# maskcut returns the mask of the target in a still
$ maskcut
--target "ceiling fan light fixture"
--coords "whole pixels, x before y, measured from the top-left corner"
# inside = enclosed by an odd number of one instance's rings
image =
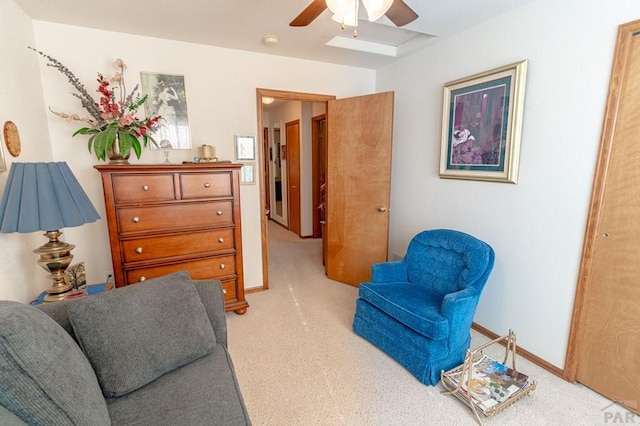
[[[334,14],[332,17],[333,20],[343,25],[349,26],[356,27],[358,22],[357,15],[352,12],[349,14],[342,15]]]
[[[326,4],[329,9],[333,14],[341,17],[353,12],[357,6],[358,0],[326,0]]]
[[[262,99],[262,103],[266,105],[268,105],[272,104],[275,100],[273,97],[269,97],[263,96]]]
[[[361,0],[364,6],[368,16],[368,21],[373,22],[381,18],[388,11],[392,4],[393,4],[394,0]]]
[[[343,29],[345,25],[348,26],[357,27],[358,21],[359,0],[326,0],[327,6],[333,13],[332,19],[341,24]]]

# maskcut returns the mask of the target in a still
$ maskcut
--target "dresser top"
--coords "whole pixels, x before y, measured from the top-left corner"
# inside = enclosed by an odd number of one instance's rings
[[[101,172],[115,172],[138,171],[184,171],[211,169],[219,169],[240,168],[244,165],[236,163],[219,161],[219,162],[186,163],[178,164],[171,163],[153,164],[99,164],[94,166],[94,168]]]

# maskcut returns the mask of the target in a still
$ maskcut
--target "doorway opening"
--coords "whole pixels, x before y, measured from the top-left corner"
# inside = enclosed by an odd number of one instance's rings
[[[260,188],[261,208],[264,213],[261,218],[263,281],[263,290],[269,289],[268,266],[268,221],[271,220],[295,233],[300,237],[322,238],[321,223],[324,215],[316,211],[320,205],[323,196],[320,186],[324,181],[326,166],[324,151],[326,130],[326,106],[328,101],[336,98],[334,96],[264,89],[257,89],[258,125],[263,157],[258,175]],[[265,108],[262,98],[274,98],[276,107]],[[297,130],[295,114],[286,111],[287,104],[298,110],[299,121]],[[299,140],[295,141],[295,134],[299,134]],[[292,199],[296,200],[292,210]],[[292,145],[288,146],[289,141],[293,141]],[[271,112],[281,108],[279,112]]]

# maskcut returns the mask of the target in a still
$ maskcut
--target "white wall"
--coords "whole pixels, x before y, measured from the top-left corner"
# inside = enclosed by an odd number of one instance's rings
[[[606,1],[602,0],[539,0],[476,27],[378,71],[376,91],[395,90],[395,108],[390,252],[403,255],[411,236],[425,228],[454,228],[470,233],[490,243],[497,253],[495,268],[482,296],[475,321],[501,336],[511,328],[518,332],[518,344],[560,368],[564,366],[566,349],[590,196],[618,25],[640,18],[640,6],[637,0]],[[514,184],[438,179],[442,113],[443,87],[446,82],[529,58],[522,138],[519,183]]]
[[[51,161],[52,157],[46,122],[42,91],[39,75],[38,61],[27,47],[34,44],[34,36],[30,18],[11,0],[0,0],[0,50],[4,54],[0,73],[0,128],[8,119],[16,124],[21,140],[21,153],[16,159],[8,153],[2,136],[0,136],[2,150],[7,168],[7,172],[0,172],[0,195],[5,185],[12,162],[30,162]],[[0,252],[3,258],[3,265],[0,269],[0,299],[9,299],[27,301],[32,299],[51,284],[46,272],[37,265],[38,256],[31,252],[48,241],[40,232],[28,234],[0,234]]]
[[[97,71],[109,76],[114,70],[112,62],[120,57],[129,65],[125,75],[129,91],[139,80],[139,73],[143,71],[185,75],[190,129],[194,148],[204,143],[216,146],[217,156],[222,160],[232,160],[234,153],[234,134],[257,135],[256,88],[263,88],[336,95],[342,97],[374,92],[376,72],[369,70],[179,42],[38,21],[33,21],[36,47],[62,62],[74,72],[92,93]],[[103,218],[105,214],[99,173],[92,168],[99,161],[86,149],[86,137],[70,137],[77,127],[51,114],[42,114],[42,100],[36,104],[41,115],[29,119],[49,128],[51,147],[45,146],[45,154],[51,149],[55,160],[67,161]],[[242,185],[241,192],[245,288],[262,287],[262,268],[259,185]],[[85,261],[89,282],[102,282],[111,267],[106,220],[102,219],[96,223],[76,228],[65,229],[66,240],[76,245],[74,261]],[[73,90],[59,72],[45,65],[45,60],[39,59],[45,106],[59,111],[84,113],[78,101],[70,95]],[[156,163],[164,161],[163,153],[146,151],[140,160],[134,158],[129,162]],[[175,162],[193,159],[194,151],[172,151],[169,158]],[[35,296],[35,291],[17,297],[10,291],[0,296],[24,301]],[[30,64],[38,60],[37,55],[24,48]],[[32,86],[40,83],[34,72],[29,81]],[[12,36],[9,31],[4,39]]]

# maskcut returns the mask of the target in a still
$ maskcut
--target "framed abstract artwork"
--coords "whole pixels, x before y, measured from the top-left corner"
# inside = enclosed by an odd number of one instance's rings
[[[447,178],[517,183],[518,173],[526,78],[528,61],[525,60],[445,84],[444,91],[440,167],[440,178]]]

